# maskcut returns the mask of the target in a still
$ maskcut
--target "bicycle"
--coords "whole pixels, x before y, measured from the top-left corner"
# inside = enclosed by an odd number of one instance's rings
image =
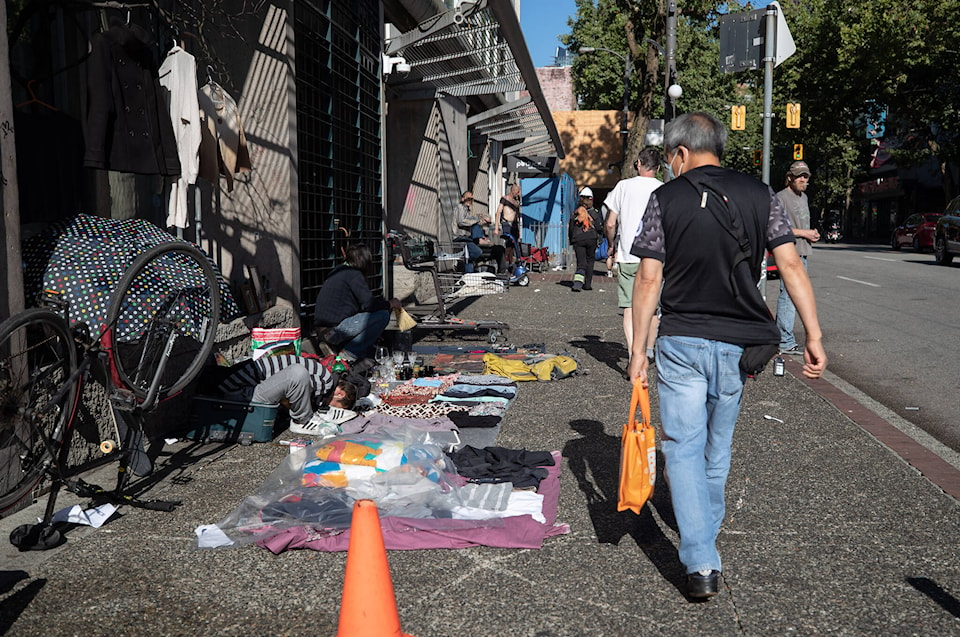
[[[141,477],[152,472],[152,464],[142,447],[144,416],[160,402],[179,393],[199,374],[214,346],[221,302],[217,277],[211,262],[198,247],[180,241],[154,246],[137,257],[122,276],[110,298],[105,321],[91,338],[89,326],[80,322],[70,325],[64,302],[54,293],[45,295],[45,307],[27,309],[0,323],[0,513],[14,506],[30,494],[45,476],[52,481],[42,522],[22,530],[19,548],[49,548],[63,542],[52,522],[57,495],[62,487],[83,497],[158,510],[172,510],[179,502],[145,501],[124,494],[131,472]],[[82,388],[96,364],[106,381],[116,440],[103,440],[100,445],[101,456],[73,466],[69,458],[76,414],[82,400]],[[117,485],[111,492],[81,480],[80,474],[119,459]]]

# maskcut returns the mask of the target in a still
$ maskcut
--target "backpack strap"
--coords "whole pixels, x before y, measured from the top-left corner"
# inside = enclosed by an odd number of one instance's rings
[[[714,216],[722,227],[738,242],[739,252],[734,260],[729,277],[735,296],[739,297],[740,293],[735,274],[737,266],[744,261],[749,265],[749,261],[752,256],[752,248],[743,226],[742,217],[735,202],[724,194],[716,185],[716,179],[699,173],[692,174],[685,173],[680,177],[687,180],[695,189],[700,196],[700,207],[709,210]],[[708,201],[712,196],[718,203],[712,206],[708,205]],[[726,214],[720,214],[719,207],[724,210]]]

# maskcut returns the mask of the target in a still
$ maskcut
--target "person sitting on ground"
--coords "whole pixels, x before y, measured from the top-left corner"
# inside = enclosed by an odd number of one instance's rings
[[[314,316],[314,323],[318,339],[339,350],[342,357],[348,362],[371,356],[373,347],[390,321],[390,311],[402,308],[401,302],[395,298],[388,300],[372,294],[367,281],[372,274],[372,253],[365,244],[356,243],[348,246],[345,251],[345,263],[335,268],[323,284],[316,298]]]
[[[222,395],[249,402],[268,404],[280,404],[290,409],[290,432],[302,435],[316,435],[324,432],[324,425],[339,425],[357,416],[352,410],[357,398],[357,388],[351,383],[343,379],[339,379],[317,359],[288,354],[259,357],[236,365],[216,387]]]

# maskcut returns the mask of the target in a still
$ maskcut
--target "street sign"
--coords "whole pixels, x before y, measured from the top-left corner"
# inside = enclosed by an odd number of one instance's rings
[[[507,171],[529,176],[540,175],[551,175],[556,172],[557,162],[557,157],[545,157],[535,156],[531,157],[523,156],[507,155]]]
[[[766,8],[744,12],[722,15],[720,21],[720,66],[724,73],[730,73],[759,68],[763,62],[765,22]],[[796,52],[796,46],[783,16],[783,12],[778,2],[771,2],[776,8],[777,15],[776,30],[775,67]]]
[[[723,72],[730,73],[759,68],[762,60],[763,50],[763,32],[766,9],[759,9],[751,11],[724,15],[720,17],[720,65]]]

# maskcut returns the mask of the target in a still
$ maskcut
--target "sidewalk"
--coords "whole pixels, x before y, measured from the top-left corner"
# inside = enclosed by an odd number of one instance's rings
[[[640,516],[615,513],[620,428],[627,416],[629,385],[620,375],[626,359],[614,280],[596,277],[593,292],[570,293],[567,273],[533,274],[531,285],[502,295],[479,297],[458,312],[463,318],[504,320],[512,326],[505,339],[514,344],[544,342],[549,353],[574,353],[587,373],[559,381],[523,384],[502,426],[498,443],[505,447],[563,451],[559,521],[571,525],[571,534],[548,539],[541,550],[478,549],[389,552],[403,632],[420,637],[534,637],[668,635],[891,634],[960,635],[960,506],[954,497],[960,484],[958,468],[915,447],[911,462],[938,461],[937,486],[856,422],[867,414],[874,424],[890,425],[855,401],[833,405],[847,396],[828,381],[800,382],[794,363],[780,379],[767,372],[746,387],[727,491],[728,513],[719,541],[724,564],[721,593],[709,602],[694,604],[685,599],[674,524],[665,483],[660,478],[653,501]],[[216,522],[256,488],[288,451],[269,442],[245,447],[179,443],[170,449],[169,466],[145,497],[182,499],[183,505],[172,513],[129,510],[97,531],[72,530],[65,546],[48,552],[19,554],[5,539],[18,520],[0,519],[0,633],[12,635],[336,635],[345,555],[296,550],[277,556],[255,546],[203,552],[192,549],[194,527]]]

